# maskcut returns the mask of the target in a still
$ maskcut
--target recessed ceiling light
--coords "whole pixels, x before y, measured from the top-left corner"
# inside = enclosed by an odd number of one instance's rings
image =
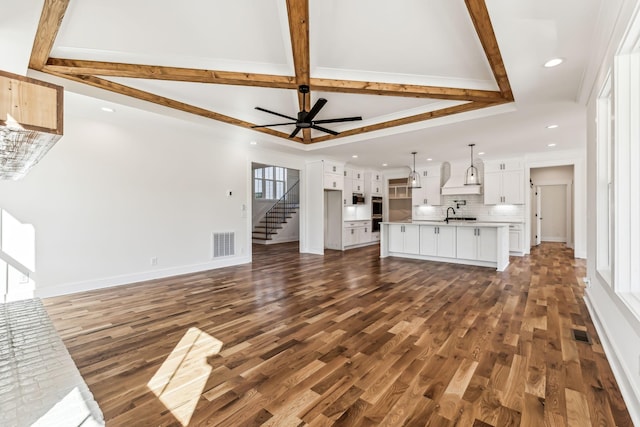
[[[383,163],[382,166],[385,167],[389,165],[387,163]]]
[[[101,109],[102,111],[111,113],[115,112],[115,109],[114,109],[110,107],[102,107]]]
[[[556,145],[556,143],[550,143],[546,145],[549,147],[555,147]]]
[[[483,155],[486,153],[484,152],[479,152],[478,155]]]
[[[550,125],[546,126],[547,129],[555,129],[559,127],[559,125],[555,124]]]
[[[563,61],[563,59],[561,58],[553,58],[544,63],[544,67],[549,68],[554,67],[560,65]]]
[[[257,142],[256,141],[252,141],[251,140],[250,145],[257,145]]]
[[[427,158],[427,161],[431,161],[434,159],[431,158]]]
[[[358,155],[352,155],[352,158],[358,158]]]

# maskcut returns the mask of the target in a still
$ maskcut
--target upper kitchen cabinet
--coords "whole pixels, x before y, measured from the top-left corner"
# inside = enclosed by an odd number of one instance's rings
[[[344,166],[338,163],[327,161],[323,161],[324,175],[324,188],[332,190],[342,190],[344,186]]]
[[[365,172],[365,186],[366,192],[373,196],[383,196],[383,179],[382,174],[376,171],[370,172]],[[366,187],[367,183],[370,187]]]
[[[508,159],[504,160],[489,160],[484,162],[484,202],[486,205],[509,204],[524,204],[524,174],[523,161],[520,159]]]
[[[421,188],[413,189],[412,194],[412,203],[414,206],[427,205],[437,206],[442,204],[441,191],[441,165],[419,168],[417,170],[421,178]]]

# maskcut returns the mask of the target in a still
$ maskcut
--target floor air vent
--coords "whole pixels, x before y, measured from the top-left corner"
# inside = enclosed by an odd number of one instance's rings
[[[572,329],[572,333],[575,340],[578,341],[587,343],[591,344],[591,340],[588,333],[585,331],[574,329]]]
[[[213,232],[213,258],[226,257],[235,255],[235,232]]]

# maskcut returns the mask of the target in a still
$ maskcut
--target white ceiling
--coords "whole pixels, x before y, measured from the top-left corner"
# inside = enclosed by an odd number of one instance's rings
[[[488,157],[552,150],[546,144],[556,143],[555,151],[585,147],[585,108],[575,101],[590,82],[585,82],[599,14],[606,5],[604,0],[485,0],[515,98],[513,104],[338,139],[306,146],[211,120],[210,124],[234,138],[258,141],[259,146],[288,151],[307,151],[364,166],[403,166],[411,163],[410,151],[418,151],[418,162],[467,158],[469,142]],[[295,75],[285,0],[186,0],[182,2],[157,1],[152,3],[120,0],[71,0],[50,57],[286,75]],[[311,77],[498,90],[492,72],[462,0],[405,0],[401,3],[378,0],[310,0],[309,15]],[[298,109],[297,93],[293,90],[108,77],[114,81],[254,123],[280,123],[283,119],[253,109],[258,106],[294,117]],[[461,103],[451,101],[328,92],[312,92],[312,102],[322,96],[329,101],[316,119],[361,115],[365,121],[325,126],[339,131]],[[563,65],[547,70],[542,63],[553,57],[565,58]],[[123,104],[142,105],[119,95],[116,99]],[[68,90],[85,91],[77,85],[68,85]],[[548,124],[560,125],[556,130],[545,129]],[[101,96],[99,91],[86,89],[93,96]],[[280,127],[283,132],[291,132],[292,128]],[[104,99],[114,100],[112,93]]]

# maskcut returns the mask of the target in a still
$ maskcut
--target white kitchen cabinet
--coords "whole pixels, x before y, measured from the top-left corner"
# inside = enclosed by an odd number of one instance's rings
[[[342,190],[344,187],[344,179],[342,174],[336,174],[324,173],[324,188],[334,190]]]
[[[352,170],[351,174],[351,178],[354,180],[364,180],[364,172],[361,170]]]
[[[378,241],[374,237],[371,231],[371,221],[350,221],[344,223],[343,236],[343,246],[346,248],[350,246],[362,245]]]
[[[489,261],[493,262],[497,261],[497,229],[492,227],[457,227],[456,240],[456,254],[457,258],[484,261]]]
[[[324,173],[327,174],[335,174],[341,176],[339,177],[343,177],[344,171],[344,166],[338,163],[336,163],[328,161],[323,161],[324,167]]]
[[[370,189],[369,191],[370,195],[375,196],[382,196],[383,192],[383,182],[381,181],[375,180],[371,180],[370,183]]]
[[[352,205],[352,193],[360,193],[364,194],[365,190],[365,185],[364,172],[360,170],[357,170],[349,168],[345,168],[343,173],[344,185],[344,205]]]
[[[345,227],[343,235],[343,244],[345,247],[350,246],[357,244],[358,235],[357,233],[357,229],[354,227]]]
[[[522,224],[509,224],[509,249],[510,253],[516,254],[520,255],[524,253],[524,243],[523,228]]]
[[[421,177],[421,188],[412,190],[412,206],[428,205],[437,206],[442,204],[441,191],[440,166],[420,169],[417,170]]]
[[[420,250],[420,234],[419,225],[415,224],[389,224],[389,251],[393,252],[409,254],[419,254]]]
[[[360,228],[359,233],[359,243],[367,243],[373,241],[371,228],[370,224],[369,224],[362,227]]]
[[[420,254],[429,256],[450,257],[452,258],[456,256],[456,226],[424,225],[420,225]]]
[[[512,159],[494,160],[487,160],[483,162],[484,170],[485,173],[490,172],[498,172],[516,170],[523,170],[523,161],[517,157]]]
[[[353,205],[353,201],[352,192],[353,194],[352,185],[352,180],[348,178],[344,178],[343,187],[343,204],[344,206],[348,206]]]
[[[485,170],[484,177],[484,203],[488,205],[505,204],[524,204],[524,171],[522,166],[523,162],[518,159],[510,159],[512,160],[494,161],[487,161],[484,165]]]
[[[369,195],[376,196],[382,196],[384,190],[382,173],[375,171],[365,173],[365,190]]]
[[[328,161],[323,161],[323,169],[324,173],[323,182],[325,189],[338,190],[342,190],[344,187],[344,167],[340,164]]]

